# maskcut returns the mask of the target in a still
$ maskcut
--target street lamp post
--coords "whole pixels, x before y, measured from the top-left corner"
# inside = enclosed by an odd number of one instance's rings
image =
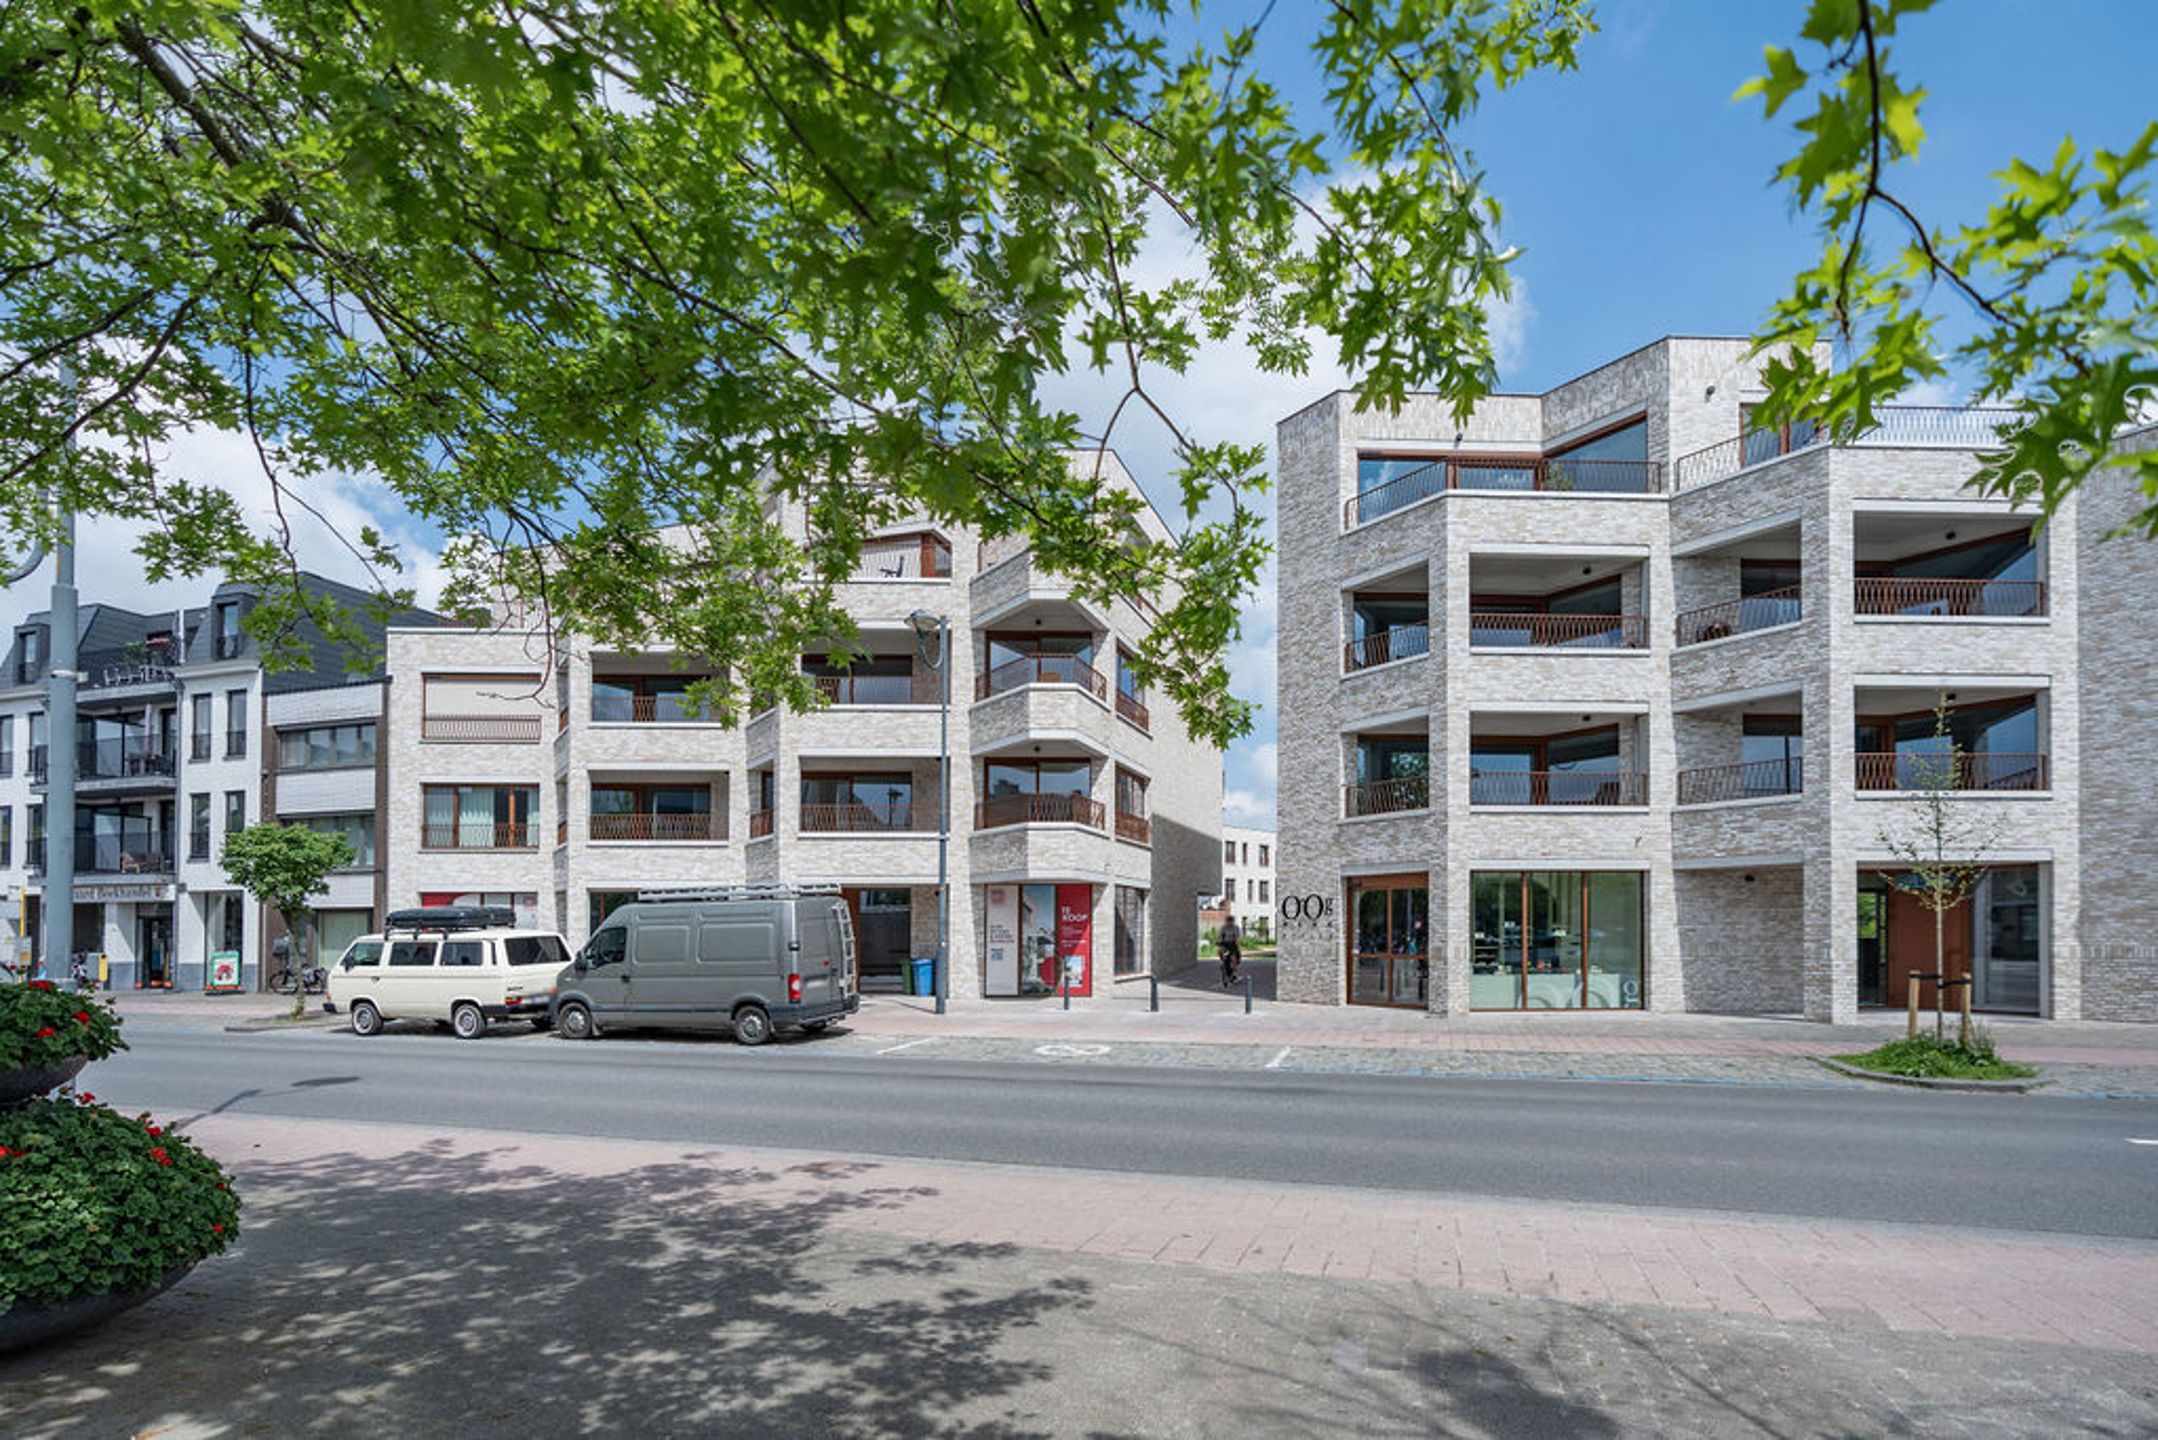
[[[933,986],[936,1014],[947,1012],[949,989],[948,937],[949,925],[948,849],[950,826],[950,757],[948,732],[951,695],[948,618],[919,609],[909,616],[921,655],[939,673],[940,689],[938,879],[938,924]],[[936,641],[935,659],[929,657],[928,644],[932,633]]]

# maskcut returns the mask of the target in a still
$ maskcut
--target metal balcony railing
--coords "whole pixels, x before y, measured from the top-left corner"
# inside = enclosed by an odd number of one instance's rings
[[[1470,798],[1471,806],[1536,806],[1575,807],[1637,806],[1647,804],[1647,774],[1640,772],[1605,770],[1561,770],[1553,771],[1471,771]]]
[[[425,740],[477,743],[537,743],[541,737],[541,717],[536,713],[527,715],[464,715],[432,714],[422,715],[421,738]]]
[[[1593,649],[1641,649],[1647,646],[1646,618],[1639,615],[1599,615],[1472,613],[1470,617],[1470,641],[1472,648],[1521,647]]]
[[[2047,756],[2042,754],[2016,754],[1985,752],[1959,752],[1951,756],[1943,753],[1907,751],[1859,753],[1856,757],[1856,788],[1860,790],[1937,790],[2001,792],[2033,792],[2047,789]]]
[[[1115,699],[1116,710],[1120,716],[1143,732],[1150,732],[1150,713],[1148,707],[1136,696],[1119,690]]]
[[[123,832],[78,835],[75,844],[75,867],[79,874],[164,874],[173,871],[172,837],[128,826]]]
[[[1071,793],[1048,793],[992,796],[977,805],[976,828],[983,829],[1034,823],[1056,823],[1075,824],[1098,830],[1106,828],[1106,806],[1086,795]]]
[[[1801,587],[1791,586],[1681,612],[1676,618],[1675,644],[1683,647],[1794,622],[1802,617]]]
[[[1751,762],[1743,762],[1681,771],[1677,777],[1677,804],[1692,805],[1800,794],[1803,789],[1803,762],[1800,756]]]
[[[1029,685],[1074,685],[1082,687],[1100,699],[1107,700],[1108,687],[1102,674],[1075,656],[1063,654],[1040,654],[1008,662],[977,676],[977,700]]]
[[[2046,582],[2034,580],[1932,577],[1861,577],[1855,580],[1854,612],[1864,616],[2033,617],[2047,614]]]
[[[595,813],[590,816],[589,837],[596,841],[710,842],[725,839],[725,816],[718,812],[686,813],[635,813]]]
[[[822,675],[814,677],[816,687],[828,703],[835,705],[891,705],[915,703],[914,691],[915,681],[912,675]]]
[[[1352,673],[1392,662],[1429,654],[1430,636],[1428,622],[1394,627],[1345,644],[1343,652],[1343,673]]]
[[[1663,490],[1662,465],[1649,461],[1524,457],[1445,457],[1348,498],[1344,506],[1345,529],[1366,524],[1448,490],[1646,494]]]
[[[1119,812],[1115,818],[1116,835],[1121,840],[1142,844],[1150,844],[1150,821],[1147,817]]]
[[[192,734],[190,744],[190,759],[196,762],[208,762],[212,757],[213,737],[208,731]]]
[[[773,833],[773,812],[768,809],[752,811],[749,816],[749,837],[753,839],[770,837]]]
[[[442,850],[535,850],[539,844],[539,826],[535,820],[499,824],[455,822],[422,824],[421,845],[423,849]]]
[[[247,731],[243,729],[229,729],[226,733],[224,752],[224,758],[228,759],[245,758],[247,751]]]
[[[714,723],[715,717],[692,706],[685,696],[672,694],[638,695],[614,695],[595,692],[591,698],[591,720],[596,723],[672,724],[685,723]],[[566,724],[567,710],[560,712]]]
[[[2000,447],[2001,437],[2023,414],[2011,407],[1885,406],[1875,409],[1875,425],[1852,438],[1851,446],[1988,450]],[[1681,457],[1672,464],[1673,490],[1682,490],[1720,479],[1756,464],[1828,443],[1827,433],[1810,426],[1791,430],[1753,429]]]
[[[800,831],[805,834],[897,834],[914,833],[935,834],[939,828],[937,808],[933,803],[919,804],[907,800],[873,805],[854,802],[832,803],[803,803],[800,813]]]
[[[1349,818],[1400,813],[1428,809],[1431,784],[1427,775],[1349,784],[1344,787],[1344,816]]]
[[[172,667],[183,663],[182,647],[175,643],[156,646],[138,645],[84,652],[77,660],[83,690],[138,685],[170,685],[173,681]]]

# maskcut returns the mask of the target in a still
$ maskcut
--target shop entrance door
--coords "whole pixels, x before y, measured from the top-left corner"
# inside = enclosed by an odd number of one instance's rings
[[[911,893],[907,888],[849,888],[842,890],[852,914],[856,936],[861,988],[866,991],[896,992],[904,989],[906,969],[912,950],[912,916]]]
[[[1933,1009],[1938,1003],[1935,983],[1910,978],[1935,971],[1934,914],[1916,895],[1899,886],[1886,891],[1885,987],[1887,1004],[1892,1008],[1907,1007],[1912,987],[1917,989],[1920,1009]],[[1969,975],[1971,958],[1971,909],[1967,899],[1941,916],[1941,969],[1951,978]]]
[[[1428,1004],[1429,968],[1428,877],[1422,873],[1357,878],[1349,883],[1348,980],[1350,1003],[1421,1008]]]
[[[170,988],[173,982],[172,971],[172,920],[168,912],[142,915],[138,921],[138,954],[142,960],[139,973],[142,985],[159,988]]]

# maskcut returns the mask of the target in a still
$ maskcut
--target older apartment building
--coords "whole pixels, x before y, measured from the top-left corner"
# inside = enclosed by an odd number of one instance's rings
[[[265,817],[334,829],[353,837],[360,857],[349,871],[333,876],[319,913],[325,949],[372,927],[379,908],[380,877],[374,840],[378,726],[384,703],[381,678],[352,683],[345,651],[310,629],[308,665],[266,673],[257,646],[240,624],[257,599],[244,585],[219,585],[205,606],[146,615],[95,602],[79,610],[74,943],[78,951],[103,954],[115,987],[204,988],[215,956],[238,956],[240,985],[256,989],[278,922],[227,880],[216,858],[225,836]],[[17,628],[0,677],[0,877],[13,901],[0,919],[0,943],[43,945],[46,798],[49,746],[43,699],[51,653],[50,618],[40,611]],[[301,583],[358,610],[368,597],[331,580],[303,573]]]
[[[1222,890],[1203,918],[1210,924],[1216,924],[1233,913],[1241,929],[1255,937],[1270,935],[1274,929],[1277,835],[1273,830],[1224,824],[1222,830]]]
[[[1188,737],[1173,711],[1152,708],[1127,663],[1150,617],[1123,602],[1105,611],[1081,599],[1019,546],[912,524],[879,535],[841,597],[869,654],[845,666],[820,653],[801,657],[829,704],[809,714],[769,708],[730,728],[697,713],[684,696],[697,673],[674,654],[569,646],[555,659],[522,631],[400,630],[390,634],[389,893],[392,905],[470,900],[513,905],[525,919],[558,926],[574,945],[641,886],[769,882],[840,884],[857,921],[865,986],[899,989],[909,957],[932,955],[936,943],[940,676],[936,649],[910,617],[947,616],[950,629],[950,985],[954,996],[1040,996],[1054,992],[1060,957],[1078,956],[1074,993],[1190,963],[1196,949],[1196,901],[1220,888],[1220,754]],[[774,503],[773,522],[802,534],[803,515]],[[1148,538],[1170,538],[1149,509]],[[1110,482],[1133,486],[1111,456]]]
[[[2158,1018],[2148,888],[2120,874],[2097,896],[2087,859],[2135,855],[2158,830],[2152,795],[2086,763],[2098,744],[2127,758],[2154,743],[2154,553],[2099,538],[2132,507],[2101,484],[2047,526],[1963,488],[1999,417],[1967,410],[1899,407],[1851,446],[1755,423],[1749,405],[1763,393],[1742,339],[1667,338],[1542,395],[1493,395],[1459,426],[1435,397],[1414,398],[1400,414],[1359,413],[1354,395],[1330,395],[1279,425],[1282,997],[1460,1010],[1574,1008],[1787,1012],[1843,1021],[1865,1005],[1899,1006],[1933,961],[1931,915],[1897,887],[1891,837],[1911,830],[1911,790],[1937,771],[1934,707],[1945,704],[1956,748],[1953,808],[1994,833],[1978,891],[1949,921],[1950,969],[1970,972],[1979,1009],[2067,1017]]]

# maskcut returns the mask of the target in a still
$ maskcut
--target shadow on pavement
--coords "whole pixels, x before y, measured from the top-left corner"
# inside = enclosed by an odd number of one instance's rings
[[[1051,1364],[999,1355],[1007,1334],[1093,1303],[1091,1282],[1034,1271],[1026,1282],[970,1286],[953,1273],[1011,1246],[832,1243],[834,1216],[933,1193],[900,1188],[837,1194],[819,1185],[842,1160],[782,1170],[724,1169],[688,1158],[601,1175],[576,1175],[428,1145],[380,1160],[341,1155],[283,1163],[247,1174],[242,1247],[201,1267],[173,1292],[95,1333],[0,1360],[0,1407],[9,1435],[198,1434],[565,1432],[964,1434],[946,1418],[1052,1379]],[[995,1434],[1027,1433],[1024,1425],[996,1424]],[[771,1198],[794,1178],[798,1194]]]

